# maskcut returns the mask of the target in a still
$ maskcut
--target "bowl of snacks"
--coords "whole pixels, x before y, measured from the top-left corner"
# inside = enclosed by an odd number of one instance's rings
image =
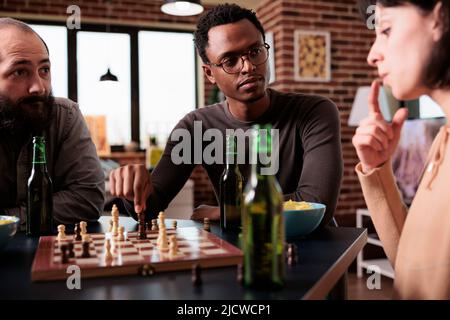
[[[296,237],[308,235],[318,227],[324,216],[326,208],[325,204],[307,202],[303,201],[297,202],[290,200],[284,203],[283,210],[285,229],[285,233],[286,237]]]
[[[10,216],[6,216],[0,215],[0,249],[5,246],[9,239],[13,237],[15,234],[18,228],[20,219],[18,217]]]

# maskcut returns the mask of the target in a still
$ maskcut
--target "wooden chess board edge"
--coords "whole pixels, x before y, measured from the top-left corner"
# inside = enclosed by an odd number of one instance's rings
[[[200,260],[196,259],[177,261],[170,261],[159,262],[155,264],[149,263],[142,263],[129,265],[113,266],[106,266],[90,268],[84,268],[80,265],[80,275],[82,279],[91,278],[138,275],[141,275],[141,271],[144,266],[151,270],[156,274],[162,272],[186,271],[191,269],[194,265],[198,265],[203,268],[215,268],[235,266],[242,263],[242,256],[228,256],[217,258],[218,257],[205,258]],[[72,274],[66,272],[67,268],[72,264],[66,264],[57,269],[47,270],[32,270],[31,280],[34,282],[40,282],[60,280],[65,280]]]

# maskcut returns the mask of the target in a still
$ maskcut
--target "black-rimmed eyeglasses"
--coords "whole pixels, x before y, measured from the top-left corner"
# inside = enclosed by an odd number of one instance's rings
[[[238,73],[243,69],[244,63],[244,56],[247,56],[248,60],[255,66],[258,66],[264,63],[268,60],[270,46],[266,42],[265,44],[258,46],[252,48],[244,53],[231,55],[224,58],[221,62],[217,64],[213,63],[208,63],[209,65],[217,67],[222,67],[225,72],[230,74],[234,74]]]

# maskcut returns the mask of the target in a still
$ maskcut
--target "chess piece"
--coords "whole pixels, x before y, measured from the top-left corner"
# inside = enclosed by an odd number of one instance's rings
[[[156,219],[152,219],[151,221],[152,225],[151,230],[153,231],[158,230],[157,221]]]
[[[112,219],[113,223],[111,233],[112,231],[113,236],[116,237],[118,233],[119,221],[119,211],[116,205],[114,204],[111,211]]]
[[[167,234],[166,230],[165,225],[161,225],[163,226],[159,228],[159,236],[157,240],[157,244],[159,249],[162,251],[166,251],[168,248]]]
[[[81,237],[83,237],[83,235],[87,234],[87,223],[85,221],[81,221],[80,224],[81,233],[80,231]]]
[[[124,235],[124,228],[125,227],[121,226],[119,228],[117,239],[119,241],[123,241],[125,240]]]
[[[237,269],[237,278],[236,278],[238,283],[242,285],[243,283],[244,278],[243,273],[243,266],[242,264],[238,264]]]
[[[118,208],[116,204],[113,204],[112,208],[111,213],[112,218],[118,217],[119,216],[119,212]]]
[[[204,222],[203,227],[204,230],[209,232],[210,230],[210,223],[209,218],[204,218]]]
[[[74,258],[75,256],[74,250],[74,246],[73,242],[69,241],[67,245],[68,245],[68,258]]]
[[[177,222],[178,221],[174,220],[172,222],[172,227],[173,229],[177,229]]]
[[[112,234],[115,238],[116,237],[118,233],[119,223],[117,219],[115,220],[113,220],[113,223]]]
[[[143,213],[139,214],[139,219],[138,234],[138,238],[141,240],[143,240],[147,238],[146,231],[145,219],[145,215],[146,214]]]
[[[90,258],[90,253],[89,249],[90,245],[90,237],[88,234],[84,234],[82,238],[82,253],[81,258]]]
[[[199,264],[194,264],[192,268],[192,275],[191,279],[194,286],[199,286],[202,284],[201,273],[201,268]]]
[[[82,236],[82,241],[85,242],[91,242],[91,238],[89,234],[86,234]]]
[[[80,241],[81,239],[81,230],[78,223],[76,223],[75,226],[74,230],[75,234],[74,239],[76,241]]]
[[[112,218],[109,222],[109,228],[108,232],[111,233],[112,233],[113,229],[113,222]]]
[[[65,225],[61,225],[63,224],[59,225],[58,225],[57,229],[58,231],[57,240],[62,240],[66,238],[65,229]]]
[[[165,215],[163,211],[161,211],[158,216],[159,224],[159,228],[162,228],[160,227],[165,226]]]
[[[169,239],[170,243],[169,244],[169,255],[172,259],[173,258],[177,256],[178,247],[177,240],[175,235],[171,235]]]
[[[67,253],[68,247],[66,244],[60,246],[61,254],[61,263],[64,264],[68,263],[68,257]]]
[[[154,267],[148,264],[145,264],[139,268],[137,273],[143,276],[151,276],[156,273]]]
[[[111,250],[111,243],[110,239],[106,239],[105,242],[105,252],[104,259],[105,257],[105,262],[110,262],[113,258],[113,256]]]
[[[297,262],[297,257],[296,248],[295,244],[291,244],[293,243],[289,244],[288,243],[287,256],[287,261],[289,266],[295,266]]]

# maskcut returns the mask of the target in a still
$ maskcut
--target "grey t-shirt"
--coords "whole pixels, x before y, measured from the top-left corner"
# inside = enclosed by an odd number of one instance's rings
[[[324,97],[292,93],[282,93],[268,88],[270,99],[270,105],[267,111],[259,118],[254,121],[248,122],[239,121],[230,112],[226,101],[192,111],[188,114],[176,125],[175,129],[184,128],[192,134],[192,151],[196,142],[200,144],[203,152],[212,141],[198,141],[205,131],[211,128],[216,128],[222,132],[223,140],[227,129],[249,129],[255,124],[270,123],[274,129],[279,129],[279,168],[276,175],[286,199],[324,203],[328,207],[322,224],[326,224],[332,219],[339,193],[343,169],[341,146],[339,113],[334,103]],[[170,137],[160,161],[152,173],[152,179],[154,191],[147,201],[147,218],[154,218],[160,210],[164,210],[181,189],[197,164],[174,164],[171,158],[172,149],[177,145],[179,139],[172,141]],[[217,198],[219,194],[219,185],[220,177],[225,167],[225,164],[206,164],[202,156],[201,164],[205,169],[212,183]],[[248,162],[239,166],[244,178],[244,184],[250,174],[251,166]],[[201,121],[201,129],[202,135],[194,137],[194,121]],[[127,210],[134,216],[131,206],[127,206]],[[225,149],[225,140],[222,147]]]

